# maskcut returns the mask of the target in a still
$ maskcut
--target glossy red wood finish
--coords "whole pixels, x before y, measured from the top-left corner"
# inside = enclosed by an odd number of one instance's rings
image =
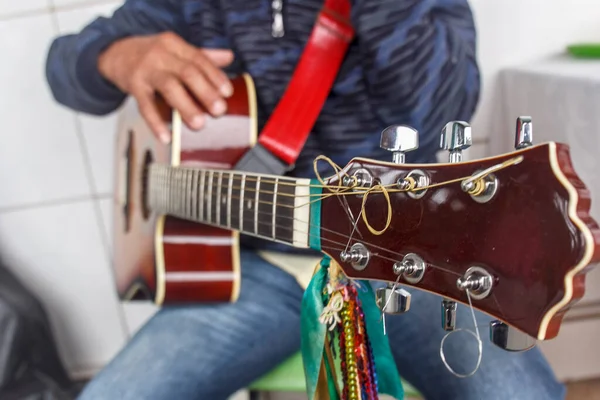
[[[547,339],[557,336],[563,313],[584,294],[584,277],[587,267],[573,279],[573,295],[565,299],[566,305],[551,318],[545,333],[539,328],[551,308],[566,297],[565,276],[581,262],[587,247],[594,252],[590,263],[598,262],[600,255],[600,235],[597,224],[589,215],[590,194],[571,166],[568,147],[556,144],[558,165],[577,193],[577,199],[572,199],[552,168],[550,157],[554,145],[548,144],[500,157],[458,164],[428,165],[380,165],[367,160],[354,160],[344,169],[350,174],[357,169],[364,168],[385,185],[393,183],[413,169],[418,168],[428,173],[434,183],[468,176],[519,154],[524,156],[523,162],[495,173],[501,183],[496,195],[489,203],[479,204],[461,190],[459,183],[429,189],[422,199],[412,199],[405,193],[390,193],[393,212],[391,227],[380,236],[371,234],[361,219],[357,226],[362,236],[355,235],[356,241],[366,243],[373,255],[365,270],[359,272],[340,260],[340,249],[344,247],[352,228],[340,198],[330,197],[322,201],[322,249],[341,264],[348,276],[394,282],[398,278],[392,271],[394,261],[401,261],[402,255],[411,252],[417,253],[429,264],[423,280],[414,286],[468,304],[466,294],[457,288],[456,281],[471,266],[481,266],[494,275],[495,283],[491,296],[482,300],[472,300],[475,307],[535,337]],[[365,211],[369,221],[377,230],[385,225],[387,204],[382,194],[369,195]],[[570,218],[567,208],[576,201],[577,214],[595,239],[588,243],[585,234]],[[354,216],[359,214],[363,198],[356,196],[345,196]],[[337,178],[333,177],[329,183],[336,185]]]
[[[161,237],[162,251],[155,252],[155,235],[158,217],[154,212],[145,220],[141,208],[144,159],[147,151],[151,153],[153,162],[171,164],[171,146],[165,146],[156,140],[138,113],[136,105],[131,101],[122,112],[117,142],[116,179],[114,202],[114,266],[118,291],[122,299],[130,298],[132,288],[137,288],[135,299],[155,299],[164,276],[164,304],[231,301],[234,290],[239,281],[239,270],[234,270],[238,255],[237,236],[229,231],[167,216]],[[250,105],[254,90],[240,77],[233,80],[234,94],[228,101],[228,114],[208,121],[204,128],[196,133],[182,126],[179,154],[180,165],[192,165],[200,167],[230,169],[254,141],[252,136],[255,122],[250,115]],[[120,156],[126,153],[128,131],[133,133],[132,168],[130,172],[131,210],[129,231],[125,231],[124,215],[120,211],[121,203],[120,198],[123,166]],[[163,108],[163,115],[170,116],[170,110]],[[164,263],[164,274],[160,269]]]
[[[240,278],[232,263],[233,257],[237,257],[237,237],[233,236],[232,232],[213,227],[171,217],[167,217],[162,241],[163,245],[166,270],[165,304],[178,303],[227,302],[231,300],[235,282]]]

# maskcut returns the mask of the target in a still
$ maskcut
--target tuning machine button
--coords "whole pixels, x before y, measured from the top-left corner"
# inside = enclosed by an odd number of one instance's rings
[[[421,257],[414,253],[409,253],[404,256],[402,261],[394,264],[393,269],[394,273],[399,276],[401,275],[406,281],[412,284],[416,284],[420,282],[425,274],[426,268],[426,263]]]
[[[471,127],[467,122],[461,121],[453,121],[446,124],[441,133],[440,144],[441,149],[448,150],[449,152],[449,163],[462,162],[462,152],[467,149],[472,145],[472,140]]]
[[[449,151],[449,163],[458,163],[462,161],[462,152],[470,147],[472,143],[472,138],[471,127],[467,122],[461,121],[451,121],[446,124],[442,130],[440,138],[440,148]],[[456,323],[456,311],[457,307],[456,302],[446,298],[444,298],[441,305],[442,323],[443,329],[449,331],[454,330]]]
[[[360,271],[365,269],[369,261],[370,257],[370,253],[368,249],[364,244],[360,243],[355,243],[350,249],[350,251],[342,251],[340,254],[340,258],[342,262],[346,263],[350,263],[352,267],[356,270]]]
[[[478,300],[486,298],[492,291],[494,281],[492,275],[483,268],[475,266],[468,269],[463,276],[457,279],[457,287],[461,290],[465,291],[468,290],[471,298]]]
[[[528,116],[522,116],[517,119],[516,123],[515,142],[515,149],[522,149],[533,145],[533,131],[532,118]]]
[[[377,305],[383,313],[390,314],[402,314],[410,310],[411,294],[404,289],[397,287],[397,285],[386,285],[388,286],[376,289],[376,301]]]
[[[402,125],[393,125],[383,129],[380,140],[380,147],[386,150],[393,152],[393,162],[397,164],[401,164],[405,162],[405,153],[417,149],[419,146],[419,142],[418,131],[411,127]]]
[[[443,299],[441,305],[442,324],[442,328],[446,331],[452,331],[455,329],[456,323],[457,303],[453,301],[447,299]]]
[[[536,339],[500,321],[496,320],[490,323],[490,341],[495,345],[504,350],[514,352],[520,352],[528,350],[534,347],[536,343]]]
[[[361,188],[370,188],[373,184],[373,177],[369,171],[365,169],[361,168],[354,172],[351,176],[345,175],[342,179],[342,185],[352,188],[357,191]]]

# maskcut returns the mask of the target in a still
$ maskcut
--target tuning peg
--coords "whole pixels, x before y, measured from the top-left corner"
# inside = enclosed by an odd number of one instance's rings
[[[447,299],[443,299],[441,304],[442,308],[442,326],[445,331],[454,331],[456,324],[456,318],[457,306],[456,302]]]
[[[445,150],[449,150],[449,162],[454,163],[461,162],[462,158],[462,151],[467,149],[472,145],[471,127],[467,122],[461,121],[453,121],[446,124],[441,133],[440,147]],[[447,331],[455,330],[456,322],[456,312],[457,306],[455,301],[444,298],[441,303],[442,323],[442,328]]]
[[[461,121],[453,121],[446,124],[442,130],[440,144],[441,149],[448,150],[449,152],[449,162],[453,163],[462,161],[462,151],[468,149],[472,143],[471,127],[467,122]]]
[[[522,116],[517,119],[516,123],[515,144],[515,149],[520,149],[532,146],[533,142],[533,130],[532,121],[531,117],[527,116]]]
[[[376,289],[376,302],[381,311],[388,314],[401,314],[407,312],[410,308],[411,294],[404,289],[398,287],[394,288],[394,286],[388,285],[387,287]]]
[[[492,343],[506,351],[519,352],[528,350],[535,346],[536,342],[536,339],[498,320],[495,320],[490,323],[490,339]]]
[[[393,163],[401,164],[405,162],[405,153],[417,149],[419,146],[419,142],[418,131],[408,126],[400,125],[392,125],[382,131],[380,142],[380,147],[386,150],[393,152]]]

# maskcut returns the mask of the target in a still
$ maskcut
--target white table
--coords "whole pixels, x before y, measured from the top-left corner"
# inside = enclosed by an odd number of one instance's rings
[[[534,142],[556,141],[569,144],[574,167],[581,178],[592,192],[592,216],[600,223],[600,60],[579,60],[566,56],[559,56],[529,65],[514,67],[501,71],[499,79],[498,108],[490,142],[490,153],[495,154],[511,151],[514,145],[515,120],[520,115],[532,116]],[[557,339],[543,344],[542,347],[553,365],[559,377],[565,379],[575,379],[600,376],[600,280],[600,267],[587,275],[586,282],[586,294],[568,315],[577,319],[565,322]]]

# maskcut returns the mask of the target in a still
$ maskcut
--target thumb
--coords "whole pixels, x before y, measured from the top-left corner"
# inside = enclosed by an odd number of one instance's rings
[[[225,67],[229,65],[233,62],[234,56],[232,51],[227,49],[203,49],[202,52],[215,66],[220,67]]]

